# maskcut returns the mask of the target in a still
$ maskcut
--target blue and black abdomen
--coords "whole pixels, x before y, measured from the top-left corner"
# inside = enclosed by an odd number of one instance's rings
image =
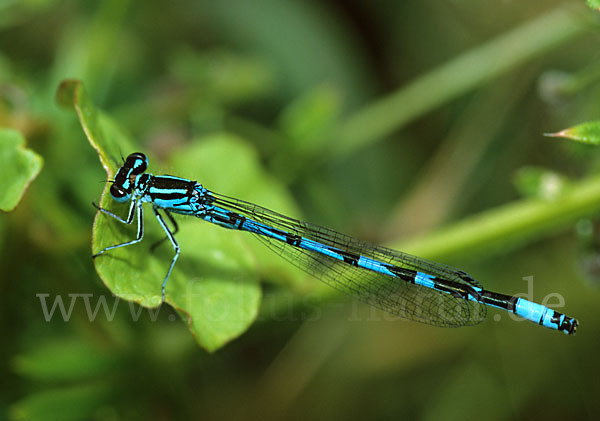
[[[253,204],[206,191],[211,198],[210,209],[203,219],[231,229],[238,229],[254,233],[258,239],[294,265],[323,281],[334,288],[390,313],[409,319],[440,326],[461,326],[477,324],[486,316],[486,308],[478,295],[482,288],[476,281],[457,270],[362,241],[326,228],[293,219]]]

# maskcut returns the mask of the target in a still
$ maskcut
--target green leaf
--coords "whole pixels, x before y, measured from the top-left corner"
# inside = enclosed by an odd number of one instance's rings
[[[588,144],[596,145],[600,144],[600,121],[593,121],[580,124],[560,131],[555,133],[544,134],[550,137],[560,137]]]
[[[178,219],[179,231],[176,236],[183,252],[169,279],[166,290],[166,301],[179,311],[200,345],[210,351],[214,351],[245,331],[256,318],[261,297],[258,279],[257,255],[269,252],[264,247],[257,253],[249,242],[258,243],[251,235],[226,230],[188,216]],[[255,199],[265,199],[262,203],[275,206],[282,211],[293,211],[292,201],[287,198],[283,188],[262,172],[257,154],[240,139],[227,135],[216,135],[198,141],[174,154],[174,173],[192,179],[204,173],[207,181],[216,181],[213,185],[232,195],[243,192]],[[144,240],[139,244],[112,250],[95,259],[96,270],[107,287],[117,296],[147,307],[155,307],[161,305],[161,285],[173,256],[173,249],[167,241],[152,253],[149,246],[165,236],[154,218],[149,218],[144,228]],[[97,151],[110,179],[114,176],[116,168],[110,158],[121,151],[127,154],[136,150],[127,136],[106,116],[94,108],[78,81],[66,81],[59,88],[58,96],[60,103],[67,104],[71,98],[90,143]],[[127,226],[99,212],[94,222],[92,247],[94,254],[110,245],[120,244],[135,238],[135,226]],[[99,205],[123,217],[127,215],[129,204],[117,204],[109,197],[107,184]],[[286,262],[271,265],[268,258],[262,262],[265,273],[273,267],[282,267]],[[284,278],[293,279],[296,269],[289,268],[282,271]],[[150,156],[150,172],[161,173]]]
[[[190,217],[181,220],[178,240],[188,262],[196,262],[197,266],[188,268],[188,276],[193,280],[172,290],[173,300],[177,303],[193,298],[198,301],[196,306],[190,306],[196,338],[202,345],[223,343],[241,328],[231,322],[236,319],[241,323],[247,321],[247,316],[251,311],[252,321],[256,318],[260,299],[255,288],[259,273],[267,277],[277,274],[277,282],[295,282],[306,279],[297,269],[268,249],[251,235],[219,228]],[[189,147],[178,151],[172,156],[172,163],[179,176],[195,179],[201,176],[200,182],[209,189],[242,199],[252,200],[291,215],[297,214],[297,210],[282,185],[267,175],[258,164],[259,158],[254,149],[237,137],[225,134],[217,134],[200,139]],[[193,281],[195,275],[203,282]],[[161,263],[163,272],[165,264]]]
[[[13,407],[11,413],[13,419],[20,420],[42,420],[47,421],[56,420],[65,421],[72,420],[91,419],[96,410],[108,400],[110,396],[110,389],[108,385],[104,384],[92,384],[90,385],[80,385],[46,390],[32,394],[16,403]]]
[[[200,183],[210,190],[255,203],[293,217],[299,217],[299,211],[284,185],[266,173],[259,163],[260,159],[256,151],[240,138],[226,134],[215,134],[198,140],[188,148],[179,150],[172,155],[171,160],[173,171],[179,175],[191,179],[199,179]],[[249,234],[217,229],[218,234],[225,237],[239,236],[243,239],[245,247],[250,249],[262,276],[279,284],[290,283],[297,287],[306,288],[306,275],[271,251]],[[186,219],[196,225],[204,225],[193,219]]]
[[[22,135],[18,132],[10,129],[0,128],[0,210],[7,212],[13,210],[18,204],[30,184],[39,173],[42,167],[43,161],[39,155],[25,147],[25,141]]]
[[[587,5],[591,8],[596,10],[600,10],[600,0],[586,0]]]

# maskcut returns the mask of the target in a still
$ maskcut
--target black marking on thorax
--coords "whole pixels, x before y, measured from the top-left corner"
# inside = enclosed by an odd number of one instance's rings
[[[197,182],[178,178],[166,176],[152,176],[148,181],[146,193],[150,196],[152,200],[176,200],[192,196],[196,183]]]

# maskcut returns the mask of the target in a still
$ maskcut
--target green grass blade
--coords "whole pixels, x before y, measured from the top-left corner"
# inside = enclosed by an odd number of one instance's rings
[[[492,40],[463,54],[427,73],[395,92],[368,105],[354,113],[342,124],[336,137],[337,142],[333,151],[337,157],[351,153],[367,145],[378,141],[423,114],[495,78],[536,57],[581,33],[587,28],[584,22],[579,16],[559,7],[531,20]]]

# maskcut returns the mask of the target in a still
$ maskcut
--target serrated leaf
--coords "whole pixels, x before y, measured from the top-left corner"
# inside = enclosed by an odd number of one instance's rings
[[[560,137],[565,138],[579,142],[589,144],[596,145],[600,145],[600,121],[593,121],[584,123],[559,131],[560,132],[546,134],[546,136],[553,137]]]
[[[0,128],[0,210],[7,212],[14,210],[23,196],[29,185],[38,175],[42,167],[43,161],[41,157],[30,149],[25,148],[25,141],[22,135],[18,132],[14,130],[4,128]]]
[[[183,252],[174,268],[166,288],[166,299],[185,319],[199,344],[209,351],[214,351],[246,330],[257,316],[261,295],[259,283],[256,254],[248,243],[252,236],[226,230],[190,217],[178,217],[179,230],[176,237]],[[241,140],[227,135],[218,135],[200,140],[179,151],[174,160],[177,175],[194,179],[201,174],[212,175],[227,192],[233,194],[237,191],[254,192],[258,198],[263,194],[269,197],[268,203],[285,203],[283,189],[261,172],[256,153]],[[173,256],[173,249],[167,241],[154,252],[150,252],[150,246],[165,236],[151,212],[145,212],[151,216],[145,221],[143,241],[139,244],[112,250],[95,259],[96,270],[107,287],[117,296],[147,307],[155,307],[161,304],[161,285]],[[90,143],[97,150],[110,180],[114,175],[116,168],[110,157],[122,150],[126,155],[137,150],[127,136],[105,115],[96,110],[87,97],[81,84],[75,80],[62,83],[57,96],[64,105],[71,98]],[[136,227],[120,223],[104,214],[98,213],[94,222],[92,248],[95,253],[108,246],[122,243],[135,238]],[[99,205],[123,217],[127,215],[129,204],[116,204],[110,196],[106,187]],[[149,173],[162,174],[151,158]],[[280,208],[285,210],[291,207],[281,204]]]

